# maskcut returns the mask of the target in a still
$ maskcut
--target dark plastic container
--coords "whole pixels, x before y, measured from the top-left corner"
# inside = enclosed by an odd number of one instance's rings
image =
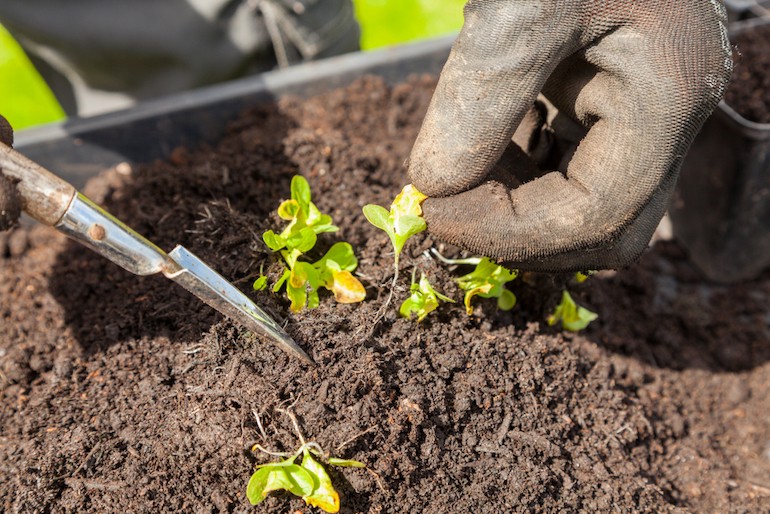
[[[346,85],[364,74],[381,75],[388,83],[396,83],[415,73],[438,74],[446,61],[454,37],[446,37],[372,52],[359,52],[308,63],[281,70],[141,103],[129,109],[87,118],[73,118],[67,121],[21,131],[16,134],[16,149],[80,188],[88,178],[107,168],[122,162],[145,162],[168,156],[175,147],[216,141],[223,133],[227,122],[235,118],[243,109],[260,102],[271,101],[283,95],[309,96]]]
[[[691,259],[707,278],[717,282],[730,283],[752,278],[770,265],[770,124],[751,123],[723,101],[706,123],[694,143],[683,165],[676,196],[669,210],[675,237],[688,249]],[[734,25],[733,35],[770,23],[770,19],[755,19]]]

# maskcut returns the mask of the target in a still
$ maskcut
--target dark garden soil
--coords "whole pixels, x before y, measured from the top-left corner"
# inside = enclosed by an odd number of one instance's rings
[[[395,317],[396,302],[379,323],[374,323],[389,289],[393,258],[386,236],[366,223],[360,209],[366,203],[388,204],[406,181],[402,165],[415,137],[435,83],[422,77],[390,89],[377,79],[367,77],[349,87],[306,101],[291,99],[256,108],[233,124],[217,146],[175,151],[170,160],[136,167],[121,166],[92,181],[86,192],[166,250],[179,242],[221,271],[276,318],[319,365],[311,369],[252,336],[162,277],[137,278],[42,226],[14,232],[0,265],[0,510],[7,512],[249,512],[245,489],[254,465],[270,458],[250,451],[253,444],[289,451],[298,445],[284,408],[296,413],[304,435],[335,455],[364,461],[369,469],[331,469],[345,512],[768,512],[770,500],[770,275],[736,286],[713,286],[701,280],[674,242],[658,242],[632,269],[598,275],[573,291],[579,302],[600,313],[600,319],[578,336],[546,326],[541,307],[559,296],[554,289],[535,290],[518,280],[519,305],[511,312],[498,312],[493,301],[482,300],[470,318],[459,304],[444,304],[421,324]],[[260,240],[262,231],[279,226],[274,212],[296,172],[308,177],[318,207],[332,215],[341,232],[320,238],[325,248],[340,238],[351,242],[360,259],[358,273],[370,296],[362,305],[338,305],[326,294],[317,309],[292,315],[284,297],[250,290],[262,264],[275,280],[279,265]],[[423,234],[407,245],[396,301],[404,299],[413,266],[426,272],[438,289],[460,301],[461,297],[451,278],[458,273],[421,255],[435,242]],[[312,512],[300,499],[279,494],[255,509],[261,512]]]
[[[770,74],[770,24],[765,23],[750,30],[744,30],[730,39],[734,47],[734,67],[731,84],[726,93],[725,98],[726,103],[748,120],[761,123],[770,123]]]

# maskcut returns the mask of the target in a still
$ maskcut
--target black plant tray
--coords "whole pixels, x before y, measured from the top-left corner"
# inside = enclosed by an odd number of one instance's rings
[[[122,162],[145,162],[168,156],[173,149],[181,145],[189,146],[204,142],[214,142],[222,135],[227,122],[235,118],[243,109],[260,102],[270,101],[287,94],[310,96],[349,84],[358,77],[367,74],[381,75],[388,83],[401,82],[413,73],[438,74],[447,58],[454,36],[376,51],[353,53],[233,81],[218,85],[140,103],[128,109],[88,118],[72,118],[66,121],[21,131],[16,134],[16,149],[80,188],[88,178],[107,168]]]

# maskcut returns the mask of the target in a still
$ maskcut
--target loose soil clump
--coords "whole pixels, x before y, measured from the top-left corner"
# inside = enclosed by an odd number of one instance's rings
[[[480,302],[471,318],[461,305],[444,304],[420,324],[396,317],[395,305],[376,326],[372,323],[388,293],[393,260],[387,235],[365,222],[361,209],[366,203],[388,204],[407,181],[402,164],[412,146],[435,85],[431,77],[418,77],[391,88],[371,76],[346,87],[305,101],[288,97],[273,105],[258,106],[231,124],[226,135],[217,145],[175,151],[169,160],[111,171],[89,183],[88,192],[119,217],[165,249],[182,243],[263,305],[319,364],[312,369],[247,333],[162,277],[135,277],[45,227],[24,229],[24,243],[0,261],[0,508],[5,512],[247,512],[245,487],[254,466],[268,459],[249,450],[254,443],[286,452],[298,445],[291,423],[278,409],[295,412],[305,436],[339,457],[362,460],[369,469],[329,470],[342,496],[342,512],[761,512],[770,506],[770,274],[737,286],[713,286],[700,279],[676,243],[659,242],[628,270],[598,275],[574,293],[579,302],[600,313],[600,319],[578,336],[545,325],[542,312],[558,298],[558,291],[518,284],[519,305],[510,312],[497,311],[494,300]],[[289,179],[298,172],[308,179],[318,208],[332,215],[341,232],[321,238],[329,247],[337,239],[351,242],[360,260],[358,274],[370,295],[363,304],[339,305],[327,294],[315,310],[292,314],[284,297],[250,288],[262,265],[274,280],[279,263],[261,241],[262,231],[279,226],[274,210],[289,194]],[[433,245],[449,256],[457,253],[422,234],[406,245],[396,299],[405,298],[413,266],[425,272],[437,289],[460,301],[451,270],[422,254]],[[267,512],[312,512],[299,498],[276,495],[258,508]]]

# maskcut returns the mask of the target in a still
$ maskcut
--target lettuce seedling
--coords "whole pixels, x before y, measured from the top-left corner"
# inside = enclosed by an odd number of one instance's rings
[[[321,213],[312,201],[311,193],[307,180],[300,176],[294,176],[291,183],[291,199],[282,202],[278,209],[278,215],[289,223],[280,234],[276,234],[270,229],[263,234],[264,243],[275,252],[280,251],[287,267],[273,288],[273,292],[278,292],[285,284],[288,297],[291,301],[290,309],[296,313],[306,306],[311,309],[319,305],[318,289],[322,287],[333,292],[337,301],[341,303],[353,303],[362,301],[366,296],[365,288],[352,274],[358,263],[350,244],[341,242],[335,243],[321,259],[313,263],[298,260],[315,247],[318,234],[337,231],[338,227],[334,226],[331,217]],[[256,289],[265,287],[267,280],[260,276],[252,286]]]
[[[482,258],[467,259],[461,260],[465,263],[475,263],[476,267],[473,271],[457,279],[458,286],[465,292],[464,303],[468,315],[472,315],[473,309],[471,302],[474,296],[478,296],[482,298],[497,298],[498,309],[509,310],[515,306],[516,300],[515,294],[506,288],[505,284],[515,279],[518,275],[518,270],[511,270],[493,262],[487,257]]]
[[[552,326],[561,321],[562,327],[566,330],[576,332],[585,328],[593,321],[598,318],[598,314],[576,304],[570,294],[565,290],[562,294],[561,302],[547,319],[548,326]]]
[[[259,449],[267,454],[289,457],[282,461],[258,465],[248,482],[246,494],[251,504],[256,505],[262,502],[271,492],[285,490],[305,500],[306,504],[318,507],[327,512],[332,513],[338,512],[340,507],[340,498],[332,483],[330,476],[321,462],[324,453],[316,442],[305,442],[299,429],[294,415],[287,412],[291,417],[302,444],[295,452],[289,454],[266,451],[259,444],[252,447],[252,451]],[[330,465],[341,467],[353,467],[364,468],[364,464],[358,461],[331,457],[326,461]],[[301,454],[302,462],[296,464]]]
[[[340,507],[340,498],[332,483],[330,476],[320,461],[322,454],[314,443],[305,443],[295,452],[283,461],[259,465],[249,480],[247,487],[247,497],[252,505],[256,505],[262,502],[271,492],[285,490],[305,500],[306,504],[318,507],[327,512],[332,513],[338,512]],[[353,460],[330,458],[327,464],[342,467],[366,467],[363,463]],[[295,462],[300,455],[303,457],[299,465]]]
[[[371,224],[385,232],[391,241],[394,251],[394,275],[390,293],[383,307],[389,304],[399,276],[399,260],[400,254],[407,240],[414,235],[423,231],[428,227],[423,218],[421,204],[427,197],[408,183],[396,197],[392,203],[389,211],[380,205],[368,204],[363,207],[363,212],[366,218]]]
[[[417,322],[421,322],[428,314],[436,309],[439,304],[439,300],[454,303],[454,300],[436,291],[430,283],[424,273],[422,273],[419,282],[415,282],[415,276],[413,272],[410,290],[410,295],[401,305],[399,311],[400,315],[408,319],[413,315],[417,315]]]
[[[285,201],[280,204],[277,212],[280,218],[290,222],[279,235],[270,230],[266,231],[263,235],[263,239],[269,248],[275,252],[286,248],[290,250],[301,247],[312,248],[315,243],[314,235],[329,232],[335,232],[339,230],[333,223],[329,215],[322,214],[313,202],[309,184],[304,177],[297,175],[292,178],[290,189],[291,193],[291,199]]]
[[[382,206],[370,204],[363,207],[363,212],[368,221],[373,225],[387,233],[394,248],[396,268],[397,269],[400,254],[406,241],[412,236],[425,230],[427,226],[422,214],[421,204],[427,197],[408,183],[395,198],[389,211]]]

